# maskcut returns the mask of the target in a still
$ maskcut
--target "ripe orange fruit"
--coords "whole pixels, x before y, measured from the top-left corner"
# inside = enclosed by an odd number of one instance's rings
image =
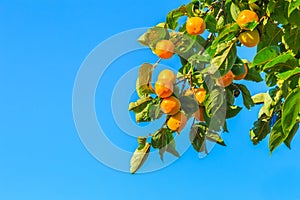
[[[197,100],[199,104],[203,104],[204,101],[206,96],[206,90],[203,88],[196,88],[194,91],[196,100]]]
[[[240,42],[244,45],[248,47],[253,47],[255,46],[259,43],[260,39],[259,33],[257,29],[256,29],[252,31],[247,31],[240,33],[240,34],[238,38]]]
[[[180,102],[176,97],[172,96],[166,98],[164,98],[160,104],[160,107],[163,112],[169,115],[173,115],[177,113],[178,112],[179,112],[181,106]]]
[[[182,112],[178,112],[178,113],[172,116],[168,119],[167,124],[168,128],[172,130],[173,131],[177,131],[178,133],[182,131],[184,128],[187,122],[187,118]]]
[[[205,31],[206,27],[205,21],[202,18],[198,17],[190,17],[192,18],[188,18],[188,20],[186,22],[186,29],[188,33],[188,34],[193,35],[197,35],[201,34]]]
[[[217,85],[221,87],[226,87],[228,86],[233,82],[234,78],[234,73],[233,75],[232,71],[230,71],[222,77],[217,79],[216,82]]]
[[[198,110],[199,111],[197,111],[192,115],[194,116],[196,120],[201,121],[205,121],[204,117],[204,113],[205,111],[203,106],[200,106]]]
[[[257,21],[258,23],[259,19],[256,13],[250,10],[244,10],[240,12],[237,19],[237,23],[242,29],[249,30],[249,29],[244,26],[250,22]]]
[[[248,72],[248,67],[246,63],[244,63],[244,73],[239,75],[235,75],[234,78],[234,80],[241,80],[245,78]]]
[[[166,70],[162,70],[158,76],[158,80],[167,80],[171,82],[173,84],[177,83],[176,82],[176,76],[172,70],[164,69]]]
[[[164,59],[168,59],[172,57],[174,53],[175,47],[173,43],[169,40],[163,40],[159,41],[156,45],[155,50],[155,54],[159,57]]]
[[[173,85],[170,81],[166,80],[158,80],[155,84],[155,91],[158,96],[162,98],[170,97],[172,95],[173,91]]]

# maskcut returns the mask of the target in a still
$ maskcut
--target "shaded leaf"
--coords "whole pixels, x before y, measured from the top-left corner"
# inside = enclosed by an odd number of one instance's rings
[[[286,146],[290,149],[291,149],[291,142],[296,134],[299,128],[299,123],[296,123],[292,130],[288,135],[288,136],[284,142]]]
[[[300,112],[300,88],[296,88],[298,89],[294,89],[287,97],[283,105],[282,110],[282,124],[283,130],[285,134],[289,134],[295,125],[296,123],[297,118]]]
[[[269,122],[264,120],[262,118],[260,119],[254,123],[254,127],[250,130],[250,138],[255,146],[257,144],[261,141],[268,135],[270,131]]]
[[[269,140],[269,148],[271,153],[281,144],[282,144],[287,137],[288,135],[283,132],[281,123],[281,119],[279,119],[274,125],[271,132]]]
[[[242,109],[242,107],[236,106],[230,106],[228,107],[227,108],[226,115],[226,119],[231,118],[232,118],[238,115],[238,114]]]
[[[257,82],[259,82],[263,81],[263,80],[260,74],[255,68],[256,67],[252,67],[250,68],[249,68],[248,72],[245,78],[243,79],[245,80]]]
[[[242,93],[242,94],[244,105],[247,109],[250,109],[253,105],[254,107],[254,103],[251,97],[250,91],[248,89],[245,85],[241,84],[235,84],[240,90]]]
[[[207,131],[207,127],[203,125],[199,126],[193,126],[191,129],[189,136],[191,143],[194,149],[198,152],[205,152],[206,148],[205,143],[205,132]]]
[[[299,28],[290,27],[292,28],[285,30],[285,34],[283,36],[282,41],[285,46],[286,49],[290,49],[291,50],[295,53],[299,53],[298,52],[300,48],[300,33]]]

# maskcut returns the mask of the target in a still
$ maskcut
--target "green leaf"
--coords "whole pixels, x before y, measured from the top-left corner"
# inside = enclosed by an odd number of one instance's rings
[[[242,107],[236,106],[230,106],[228,107],[227,108],[226,115],[226,119],[231,118],[232,118],[238,115],[238,114],[242,109]]]
[[[276,4],[274,9],[274,13],[271,14],[271,18],[272,18],[277,21],[281,24],[286,25],[284,24],[288,24],[289,20],[288,22],[288,7],[289,5],[287,1],[276,1]],[[279,11],[281,12],[276,12]]]
[[[300,48],[300,32],[299,28],[295,28],[291,27],[290,29],[286,29],[282,39],[282,43],[284,44],[286,49],[290,49],[291,50],[296,54],[297,54]]]
[[[210,141],[215,142],[218,144],[223,145],[221,146],[226,146],[225,142],[223,140],[220,136],[219,134],[211,132],[207,132],[206,135],[206,139]]]
[[[232,67],[235,62],[237,54],[236,50],[236,46],[234,42],[229,42],[225,43],[226,42],[219,44],[217,48],[216,55],[212,58],[211,63],[211,65],[203,70],[202,73],[205,73],[214,74],[217,72],[219,72],[221,76],[225,75],[228,71],[230,71]]]
[[[282,28],[279,28],[277,24],[270,20],[268,20],[266,24],[258,27],[260,32],[260,41],[258,45],[257,50],[258,51],[262,50],[264,48],[271,46],[278,46],[282,39],[283,32]]]
[[[298,0],[291,0],[289,4],[288,11],[288,17],[290,17],[291,13],[295,10],[300,6],[300,1]]]
[[[285,141],[284,142],[286,146],[290,149],[291,149],[291,143],[299,128],[299,123],[296,123],[292,130],[289,134]]]
[[[260,74],[255,68],[256,67],[252,67],[250,68],[249,68],[248,72],[245,78],[243,79],[245,80],[257,82],[259,82],[263,81],[263,80]]]
[[[288,135],[283,132],[281,123],[281,119],[279,119],[274,125],[271,132],[269,140],[269,148],[271,153],[281,144],[282,144],[287,137]]]
[[[230,9],[231,15],[235,22],[236,21],[237,21],[238,16],[240,12],[240,8],[234,3],[231,3]]]
[[[265,76],[265,79],[266,85],[270,87],[275,86],[277,82],[277,78],[274,72],[269,72],[271,73],[267,73]]]
[[[217,22],[216,28],[218,29],[216,30],[221,30],[224,26],[225,21],[224,16],[221,15]]]
[[[148,103],[144,109],[139,112],[136,113],[135,118],[137,123],[144,122],[148,122],[152,121],[151,117],[149,115],[149,111],[151,107],[151,103]]]
[[[155,93],[153,88],[151,84],[152,74],[153,69],[153,65],[148,63],[143,63],[145,64],[142,64],[139,70],[139,76],[137,80],[136,86],[137,94],[138,94],[140,98],[142,98],[151,94]]]
[[[167,16],[166,21],[167,24],[169,29],[175,30],[177,28],[178,24],[178,19],[183,16],[187,15],[188,12],[186,7],[183,5],[177,9],[173,10],[170,12],[169,12]]]
[[[137,148],[134,153],[130,161],[130,172],[133,174],[142,166],[148,157],[150,150],[150,144],[148,143],[146,143],[144,147],[145,148],[139,149]]]
[[[251,31],[252,31],[258,26],[259,22],[255,21],[251,21],[253,22],[250,22],[243,26],[246,28]]]
[[[137,102],[131,102],[129,105],[128,111],[129,109],[129,111],[133,111],[137,113],[142,111],[151,101],[152,103],[152,97],[148,96],[149,97],[145,97],[141,99],[137,100]]]
[[[160,141],[158,142],[164,143],[159,149],[159,152],[160,158],[163,162],[164,160],[164,153],[167,152],[177,157],[180,157],[180,155],[176,149],[176,147],[175,140],[171,132],[167,132],[167,135],[164,137],[162,134],[159,140],[166,140],[164,141]],[[157,136],[158,135],[154,136],[157,137]],[[165,146],[163,146],[163,145],[165,144]],[[155,143],[154,145],[156,145]]]
[[[162,128],[160,129],[154,133],[151,139],[151,144],[153,148],[157,148],[160,149],[167,146],[174,138],[173,137],[172,131],[166,128]]]
[[[299,29],[300,27],[300,19],[299,21],[300,17],[300,12],[297,8],[296,10],[293,11],[295,12],[292,12],[289,18],[289,22],[294,25],[296,25]]]
[[[234,65],[233,65],[231,70],[235,76],[241,75],[245,73],[245,69],[243,61],[238,57],[237,57],[235,62]]]
[[[212,45],[212,48],[216,48],[219,43],[227,41],[225,42],[227,42],[231,40],[237,36],[240,30],[240,27],[236,24],[238,23],[231,23],[233,24],[228,24],[222,28],[222,29],[219,34],[214,41]]]
[[[139,145],[138,149],[140,150],[144,148],[145,147],[147,138],[145,137],[139,136],[137,139]]]
[[[283,105],[282,110],[282,124],[283,130],[285,134],[289,134],[297,122],[296,121],[298,116],[300,112],[300,88],[296,88],[298,89],[294,89],[287,97]]]
[[[270,17],[273,12],[274,12],[276,4],[275,0],[270,0],[267,6],[267,8],[266,12],[269,17]]]
[[[242,94],[244,105],[247,109],[250,109],[253,105],[254,107],[254,103],[251,97],[251,96],[250,92],[245,85],[241,84],[237,84],[235,85],[239,88],[242,93]]]
[[[283,80],[287,80],[291,78],[293,76],[300,74],[300,67],[299,67],[295,68],[295,69],[283,72],[276,75],[279,79]]]
[[[207,30],[212,33],[216,33],[217,32],[216,25],[217,27],[217,22],[214,16],[213,16],[209,14],[208,15],[207,14],[205,18],[206,28]]]
[[[261,141],[268,135],[270,131],[269,122],[264,120],[261,117],[259,120],[254,123],[254,127],[250,130],[250,138],[255,146],[257,144]]]
[[[252,61],[252,66],[258,66],[264,64],[268,62],[279,55],[280,51],[280,48],[277,46],[269,46],[262,49],[258,52],[254,58],[253,63]]]
[[[200,126],[196,126],[194,125],[191,129],[189,136],[191,143],[194,149],[198,152],[204,152],[206,151],[205,138],[205,134],[207,130],[207,127],[203,124]]]
[[[233,105],[235,101],[234,90],[236,89],[230,86],[225,88],[226,94],[226,99],[227,105]]]
[[[276,66],[283,68],[283,67],[291,69],[295,68],[298,64],[297,60],[293,55],[291,52],[285,52],[274,58],[268,62],[267,62],[263,68],[265,70],[267,70],[271,68],[278,67]]]

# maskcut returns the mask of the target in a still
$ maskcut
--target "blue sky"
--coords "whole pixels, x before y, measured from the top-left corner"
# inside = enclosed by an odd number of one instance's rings
[[[103,165],[90,154],[81,142],[74,124],[72,110],[72,95],[75,78],[82,62],[97,45],[109,37],[120,32],[135,28],[152,26],[164,20],[168,11],[189,1],[154,0],[150,1],[96,1],[62,0],[58,1],[42,0],[17,1],[13,0],[0,0],[0,92],[0,199],[11,200],[63,200],[70,199],[74,200],[119,199],[278,199],[300,199],[299,187],[300,173],[300,163],[299,159],[300,141],[297,135],[290,150],[281,145],[270,157],[266,140],[256,147],[251,144],[248,132],[257,116],[258,106],[249,111],[244,109],[237,118],[229,121],[230,134],[223,134],[227,147],[216,146],[209,155],[203,159],[199,159],[197,153],[191,148],[178,160],[167,168],[151,173],[133,175],[116,171]],[[105,106],[111,96],[113,86],[121,75],[145,61],[155,62],[157,58],[149,51],[126,54],[110,66],[103,78],[108,86],[104,89],[99,83],[96,96],[97,115],[100,122],[105,122],[108,137],[115,143],[133,152],[136,144],[135,139],[126,135],[115,125],[109,107]],[[254,49],[239,49],[239,56],[252,60],[254,53]],[[256,85],[249,83],[252,93],[265,92],[264,84]],[[176,64],[176,59],[162,64]],[[101,96],[102,90],[107,92]],[[107,117],[102,114],[105,110]]]

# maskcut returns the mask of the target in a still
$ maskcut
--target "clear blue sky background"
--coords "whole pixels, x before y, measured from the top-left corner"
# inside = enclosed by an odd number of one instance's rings
[[[216,146],[208,157],[201,160],[191,147],[175,164],[154,173],[134,175],[118,172],[103,165],[91,156],[80,141],[74,125],[72,113],[72,91],[75,78],[81,64],[90,51],[102,41],[114,34],[133,28],[152,26],[164,20],[167,12],[189,1],[153,0],[141,1],[129,0],[125,1],[67,0],[0,0],[0,7],[0,132],[0,200],[58,200],[140,199],[296,199],[300,199],[299,185],[300,175],[300,139],[298,135],[292,144],[292,151],[282,146],[270,157],[266,140],[256,147],[251,144],[248,132],[257,116],[258,107],[251,111],[243,110],[237,118],[229,121],[230,133],[223,135],[228,147]],[[131,55],[123,58],[125,64],[120,66],[125,72],[149,58],[150,63],[156,61],[150,52],[143,57]],[[133,138],[123,135],[108,118],[105,123],[112,128],[112,132],[126,148],[133,150],[136,144]],[[252,59],[255,50],[240,49],[239,53],[242,57]],[[250,85],[252,93],[262,92],[266,89],[263,84],[256,86]],[[117,68],[112,68],[108,72],[112,77]],[[115,84],[115,78],[107,84]]]

